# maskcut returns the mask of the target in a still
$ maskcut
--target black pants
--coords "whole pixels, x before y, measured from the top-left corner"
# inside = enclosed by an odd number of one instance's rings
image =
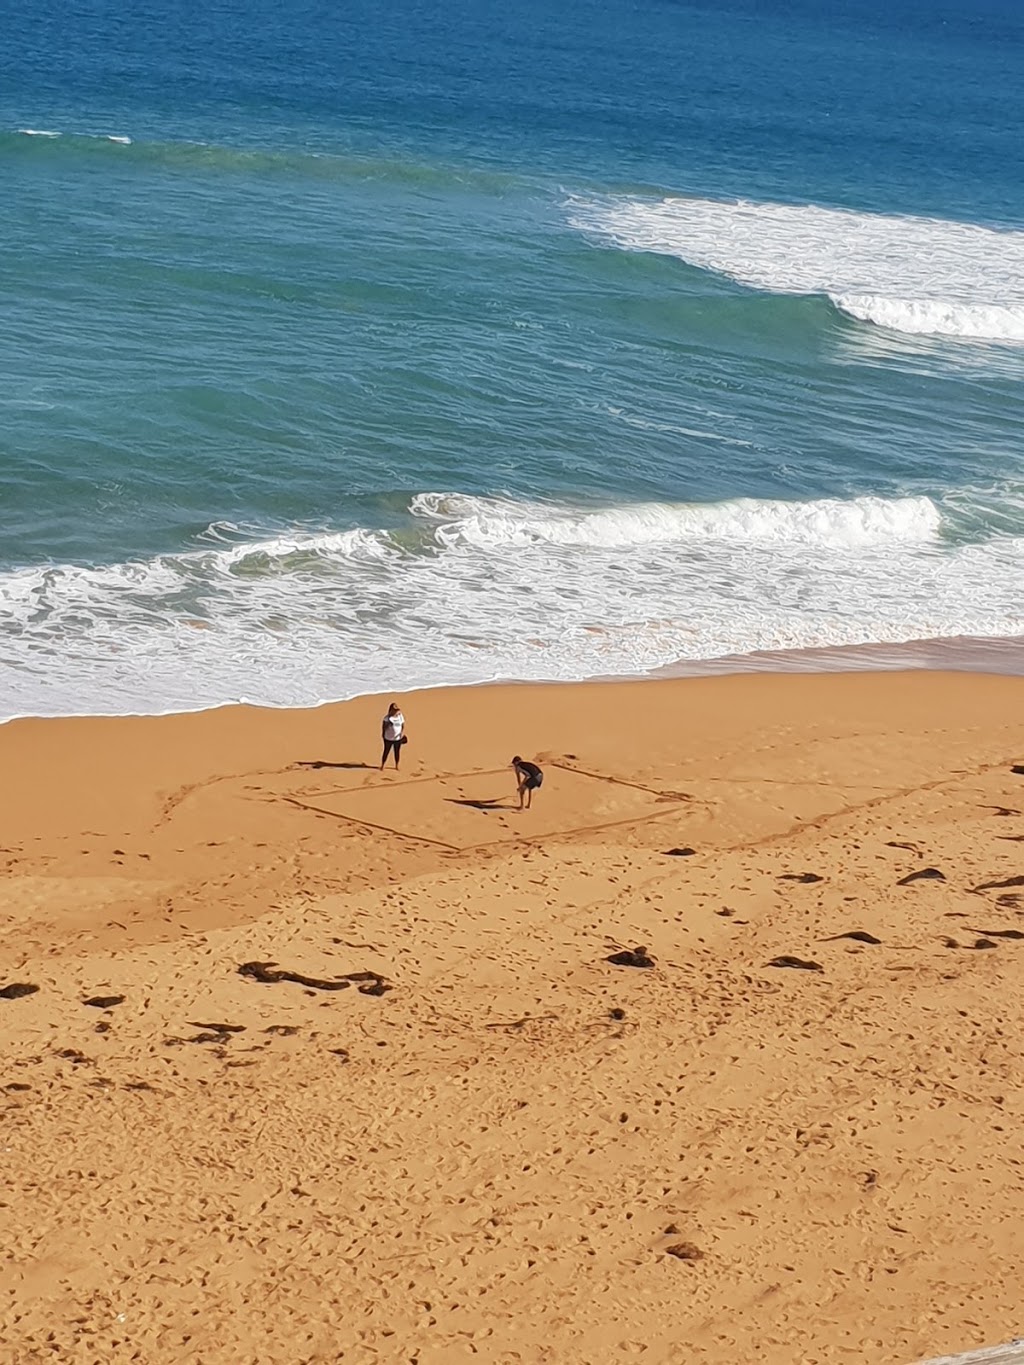
[[[395,766],[398,769],[403,739],[395,740],[384,740],[383,745],[383,750],[381,762],[381,768],[385,764],[390,752],[394,750]]]

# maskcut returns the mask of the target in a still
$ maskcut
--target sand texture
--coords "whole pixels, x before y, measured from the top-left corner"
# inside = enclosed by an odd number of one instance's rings
[[[1024,1093],[1021,1078],[1024,983],[1024,770],[1024,681],[961,673],[729,678],[427,692],[403,698],[411,738],[400,774],[378,772],[379,698],[295,714],[239,709],[164,719],[18,721],[0,729],[0,1030],[5,1188],[1,1200],[0,1354],[5,1362],[243,1365],[675,1362],[720,1365],[912,1362],[1010,1341],[1024,1329]],[[514,751],[542,762],[547,778],[531,813],[516,812],[508,761]]]

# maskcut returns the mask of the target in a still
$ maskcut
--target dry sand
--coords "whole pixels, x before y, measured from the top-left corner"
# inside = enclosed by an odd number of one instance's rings
[[[400,775],[378,773],[379,698],[295,714],[239,709],[162,719],[19,721],[0,729],[3,956],[0,960],[4,1163],[0,1331],[5,1361],[311,1365],[315,1362],[706,1362],[710,1365],[902,1362],[1009,1339],[1023,1327],[1024,1097],[1020,1085],[1024,961],[1024,757],[1024,681],[982,675],[901,674],[733,678],[419,693],[405,699],[411,738]],[[530,814],[512,811],[512,752],[542,761],[548,777]],[[241,975],[255,961],[327,983],[368,972],[341,990]],[[653,968],[613,965],[610,954],[646,946]],[[783,956],[817,968],[770,965]]]

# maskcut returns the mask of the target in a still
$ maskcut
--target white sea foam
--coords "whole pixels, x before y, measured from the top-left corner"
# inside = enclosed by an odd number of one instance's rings
[[[846,501],[831,499],[797,502],[738,499],[711,505],[644,504],[594,511],[453,495],[423,494],[412,500],[413,514],[443,519],[435,534],[444,545],[521,546],[539,543],[600,548],[621,548],[692,543],[800,544],[841,547],[875,543],[934,540],[940,528],[940,514],[932,501],[923,497],[889,500],[868,496]]]
[[[870,295],[840,294],[830,296],[836,307],[856,319],[906,333],[1013,342],[1024,342],[1024,305],[968,304],[934,300],[903,300]]]
[[[96,133],[72,133],[67,136],[100,139],[110,142],[123,145],[132,145],[132,138],[125,135],[116,135]],[[27,128],[20,128],[16,130],[20,135],[55,139],[64,136],[64,132],[53,130],[46,130]]]
[[[237,544],[226,550],[210,555],[199,554],[182,558],[196,560],[225,571],[263,564],[286,565],[290,562],[318,560],[326,564],[336,559],[380,559],[397,552],[386,532],[358,528],[341,533],[299,534]]]
[[[299,531],[240,542],[237,528],[217,526],[189,553],[98,567],[48,564],[0,574],[0,714],[120,713],[194,709],[244,699],[271,705],[307,705],[363,692],[504,678],[551,679],[637,673],[682,659],[708,659],[726,654],[959,635],[1024,635],[1024,538],[957,547],[949,543],[936,505],[923,498],[826,500],[804,503],[737,501],[711,507],[652,504],[603,510],[427,493],[414,499],[399,530],[367,527],[338,533]]]
[[[570,223],[579,229],[611,240],[624,249],[665,253],[758,290],[791,294],[824,294],[850,316],[898,331],[978,339],[1024,342],[1024,232],[992,229],[962,222],[904,216],[888,216],[809,206],[671,198],[660,200],[620,198],[570,203]]]

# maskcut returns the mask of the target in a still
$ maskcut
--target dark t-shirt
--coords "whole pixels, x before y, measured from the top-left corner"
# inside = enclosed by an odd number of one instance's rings
[[[539,783],[543,776],[542,771],[537,765],[529,761],[524,760],[515,765],[517,771],[521,776],[525,777],[532,783],[540,784]]]

